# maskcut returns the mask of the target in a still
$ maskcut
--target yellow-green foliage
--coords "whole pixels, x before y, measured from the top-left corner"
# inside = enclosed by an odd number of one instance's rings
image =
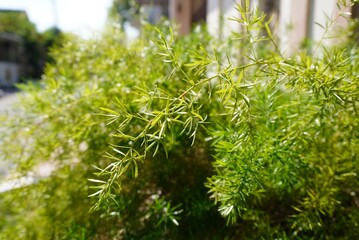
[[[122,33],[113,32],[97,40],[85,41],[72,39],[62,48],[54,52],[55,63],[48,67],[41,86],[26,86],[22,104],[22,116],[11,119],[2,152],[6,158],[18,164],[17,170],[24,174],[45,161],[56,167],[50,177],[42,178],[36,184],[1,194],[0,213],[6,217],[0,223],[0,238],[33,239],[354,239],[357,235],[359,218],[358,197],[359,192],[358,79],[358,47],[349,39],[344,39],[347,43],[326,49],[319,42],[316,48],[320,56],[300,52],[291,57],[285,57],[279,52],[276,40],[270,32],[264,16],[245,7],[237,6],[243,18],[236,20],[248,27],[244,32],[234,34],[227,40],[219,43],[205,32],[197,30],[188,37],[180,38],[165,25],[160,29],[152,28],[145,30],[144,37],[130,44],[125,43]]]

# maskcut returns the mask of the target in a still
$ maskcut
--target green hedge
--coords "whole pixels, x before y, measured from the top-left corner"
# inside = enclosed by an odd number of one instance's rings
[[[9,239],[267,239],[354,239],[357,233],[359,219],[358,144],[358,47],[350,38],[342,37],[343,43],[330,48],[320,42],[312,47],[313,55],[307,54],[305,49],[288,58],[282,55],[263,15],[244,7],[238,6],[242,19],[237,19],[247,27],[243,32],[234,34],[220,42],[207,34],[205,29],[198,27],[189,37],[179,37],[164,24],[160,29],[145,26],[141,38],[129,43],[115,28],[97,40],[69,39],[64,46],[53,53],[54,64],[48,66],[40,86],[30,85],[24,87],[20,115],[8,119],[8,127],[1,152],[6,159],[16,163],[18,172],[25,175],[41,164],[48,163],[56,168],[51,175],[40,179],[36,184],[0,194],[0,214],[5,217],[0,222],[0,238]]]

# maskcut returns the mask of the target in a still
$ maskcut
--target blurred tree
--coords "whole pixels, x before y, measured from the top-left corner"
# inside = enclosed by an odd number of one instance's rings
[[[0,13],[0,31],[6,32],[10,32],[15,33],[23,37],[25,37],[35,39],[37,34],[36,28],[34,24],[30,22],[25,12],[24,11],[10,10],[1,10]]]
[[[48,52],[51,47],[52,46],[60,41],[60,37],[61,33],[60,29],[54,27],[47,30],[43,33],[38,32],[35,25],[29,20],[27,15],[25,11],[9,10],[0,10],[0,32],[4,32],[13,33],[17,35],[22,38],[23,42],[24,54],[25,52],[23,62],[26,66],[25,74],[26,78],[32,78],[39,79],[43,72],[43,68],[44,64],[48,59]]]
[[[126,21],[127,22],[133,22],[136,15],[138,15],[139,11],[139,7],[135,0],[113,0],[112,6],[109,10],[108,14],[108,18],[110,22],[117,22],[121,25],[121,30],[124,30]]]
[[[59,28],[55,27],[51,27],[43,32],[41,35],[41,44],[43,52],[43,57],[44,63],[48,62],[53,63],[54,61],[53,57],[48,53],[50,53],[52,48],[60,45],[60,44],[62,40],[62,36],[63,36],[62,32]]]

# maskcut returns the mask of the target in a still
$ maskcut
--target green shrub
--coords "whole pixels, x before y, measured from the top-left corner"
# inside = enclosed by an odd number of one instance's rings
[[[33,239],[297,239],[353,239],[357,234],[359,218],[358,147],[358,48],[350,39],[343,38],[343,43],[331,48],[324,47],[320,41],[311,56],[302,51],[291,57],[283,57],[263,15],[238,5],[242,18],[237,20],[247,28],[221,43],[199,28],[188,37],[180,38],[165,25],[160,29],[145,30],[144,37],[128,44],[116,30],[97,40],[85,41],[72,39],[62,48],[54,52],[55,63],[48,67],[41,86],[26,86],[22,104],[22,116],[11,119],[2,150],[7,159],[16,163],[18,172],[26,174],[40,164],[49,162],[56,167],[49,177],[41,178],[38,183],[2,194],[0,212],[7,219],[0,222],[0,238]]]

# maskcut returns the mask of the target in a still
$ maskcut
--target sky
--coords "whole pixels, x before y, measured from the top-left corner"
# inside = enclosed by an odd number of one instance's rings
[[[41,32],[56,25],[63,31],[67,32],[71,32],[86,38],[90,37],[94,33],[102,30],[106,22],[108,10],[113,0],[0,0],[0,9],[6,9],[25,10],[31,22],[35,24],[37,28],[37,30]]]

